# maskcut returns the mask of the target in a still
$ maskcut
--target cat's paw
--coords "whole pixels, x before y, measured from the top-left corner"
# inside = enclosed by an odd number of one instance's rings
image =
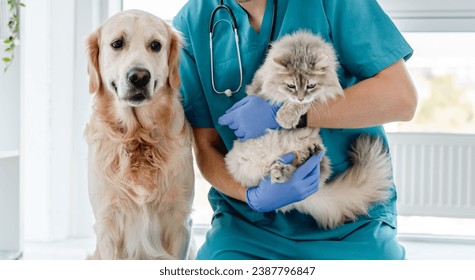
[[[293,166],[289,164],[285,164],[279,161],[274,163],[271,167],[270,172],[270,179],[272,183],[282,183],[286,182],[290,179],[296,168]]]
[[[315,143],[308,147],[309,156],[311,156],[320,153],[320,152],[325,150],[325,149],[322,143]]]
[[[295,155],[294,159],[291,164],[295,166],[301,166],[307,160],[312,156],[321,152],[321,151],[325,151],[323,144],[319,143],[314,143],[309,146],[308,147],[301,150],[295,151]]]
[[[298,115],[293,112],[286,110],[279,110],[276,115],[276,122],[283,128],[287,129],[291,129],[296,127],[300,120],[300,115]]]

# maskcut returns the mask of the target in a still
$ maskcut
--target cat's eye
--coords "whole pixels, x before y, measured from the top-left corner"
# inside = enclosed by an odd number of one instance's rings
[[[316,83],[312,83],[314,84],[307,84],[307,89],[312,89],[316,87]]]
[[[293,84],[287,84],[287,87],[291,89],[295,89],[297,87]]]
[[[119,50],[124,47],[123,46],[124,44],[123,39],[118,39],[116,40],[111,43],[111,47],[117,50]]]

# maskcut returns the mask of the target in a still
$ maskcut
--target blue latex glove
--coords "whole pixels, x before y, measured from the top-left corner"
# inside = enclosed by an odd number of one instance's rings
[[[284,183],[271,183],[268,177],[264,178],[257,187],[248,188],[246,194],[248,205],[254,210],[260,212],[267,212],[272,211],[295,202],[301,201],[318,190],[320,174],[320,162],[324,153],[320,152],[320,153],[312,156],[302,165],[296,169],[290,180]],[[282,157],[282,162],[288,164],[293,160],[293,154],[288,154]]]
[[[274,118],[281,105],[271,105],[266,101],[254,95],[251,95],[244,98],[235,104],[218,119],[218,123],[222,125],[226,125],[233,129],[236,136],[241,142],[263,135],[267,129],[277,129],[281,128]]]

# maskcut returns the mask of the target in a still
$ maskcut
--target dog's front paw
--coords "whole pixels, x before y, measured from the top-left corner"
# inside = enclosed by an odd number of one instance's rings
[[[270,172],[270,179],[272,183],[283,183],[289,180],[291,176],[295,170],[295,167],[289,164],[285,164],[279,161],[274,163],[271,167]]]

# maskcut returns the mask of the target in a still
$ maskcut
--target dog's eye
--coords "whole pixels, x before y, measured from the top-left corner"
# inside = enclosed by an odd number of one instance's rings
[[[124,40],[121,39],[117,40],[111,43],[112,48],[117,49],[117,50],[122,48],[123,46],[123,41]]]
[[[154,41],[150,44],[152,45],[150,46],[152,51],[154,52],[158,52],[160,51],[162,46],[160,42],[156,41]]]

